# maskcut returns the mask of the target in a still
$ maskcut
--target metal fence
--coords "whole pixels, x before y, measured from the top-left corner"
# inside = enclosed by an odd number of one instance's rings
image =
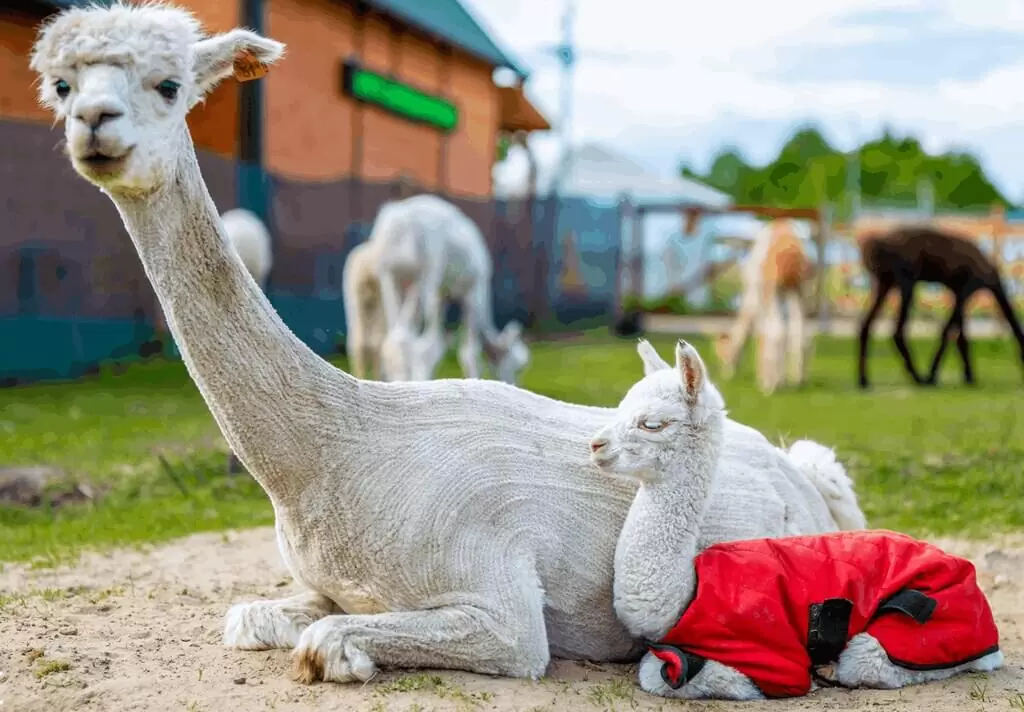
[[[77,377],[105,361],[138,359],[141,346],[151,339],[160,316],[157,302],[121,220],[110,200],[75,174],[60,151],[60,132],[41,125],[3,121],[0,129],[0,267],[0,386],[45,379]],[[588,319],[605,318],[612,309],[620,243],[620,227],[617,209],[593,206],[583,200],[477,201],[444,196],[465,211],[484,231],[494,262],[494,309],[498,326],[515,317],[537,332],[573,328]],[[303,183],[270,176],[270,226],[274,244],[274,263],[268,283],[268,297],[292,330],[320,354],[336,352],[345,330],[341,283],[344,262],[350,250],[366,238],[381,204],[393,196],[394,186],[345,180],[328,183]],[[231,161],[200,153],[200,165],[219,211],[235,207],[239,167]]]

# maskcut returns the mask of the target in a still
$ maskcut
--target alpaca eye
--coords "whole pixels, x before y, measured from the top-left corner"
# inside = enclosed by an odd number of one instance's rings
[[[156,88],[163,98],[169,101],[176,99],[180,86],[178,83],[171,80],[165,80],[158,84]]]
[[[658,421],[646,420],[640,422],[639,427],[644,430],[651,432],[656,432],[664,429],[668,425],[667,421]]]
[[[55,83],[55,90],[59,98],[64,99],[70,94],[71,88],[69,84],[65,80],[61,79]]]

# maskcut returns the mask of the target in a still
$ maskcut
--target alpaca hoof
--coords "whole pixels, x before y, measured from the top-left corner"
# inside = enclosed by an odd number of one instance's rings
[[[275,601],[257,601],[233,605],[224,616],[223,646],[244,650],[293,649],[300,639],[301,633],[313,620],[308,616],[285,616],[280,603]]]
[[[304,631],[293,653],[293,667],[292,676],[298,682],[309,684],[320,681],[342,683],[357,681],[367,682],[377,674],[377,667],[366,653],[359,649],[348,637],[344,627],[335,619],[323,619],[311,625]]]
[[[225,616],[223,639],[223,646],[244,650],[266,650],[275,647],[265,640],[266,636],[260,634],[261,621],[266,617],[261,603],[250,603],[236,604],[229,609]]]

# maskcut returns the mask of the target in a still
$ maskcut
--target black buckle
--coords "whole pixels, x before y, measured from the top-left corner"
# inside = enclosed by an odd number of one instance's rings
[[[839,598],[834,598],[810,605],[809,612],[808,636],[806,647],[813,667],[823,666],[837,661],[848,640],[850,619],[854,607],[851,600]]]
[[[701,657],[688,653],[670,645],[657,643],[648,643],[647,646],[651,653],[662,661],[661,676],[665,683],[673,689],[678,689],[693,679],[703,668],[706,661]]]
[[[936,600],[917,590],[911,589],[903,589],[881,603],[876,612],[874,618],[886,613],[901,613],[910,617],[920,624],[925,624],[933,614],[937,605]]]

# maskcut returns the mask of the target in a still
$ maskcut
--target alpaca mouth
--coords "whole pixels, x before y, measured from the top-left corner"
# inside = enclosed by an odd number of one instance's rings
[[[600,469],[605,470],[609,468],[615,464],[619,457],[618,453],[609,453],[607,454],[600,452],[591,455],[591,460],[594,465]]]
[[[118,155],[113,155],[94,150],[83,156],[79,159],[81,163],[88,167],[92,172],[105,174],[109,174],[117,172],[121,169],[132,152],[131,148]]]

